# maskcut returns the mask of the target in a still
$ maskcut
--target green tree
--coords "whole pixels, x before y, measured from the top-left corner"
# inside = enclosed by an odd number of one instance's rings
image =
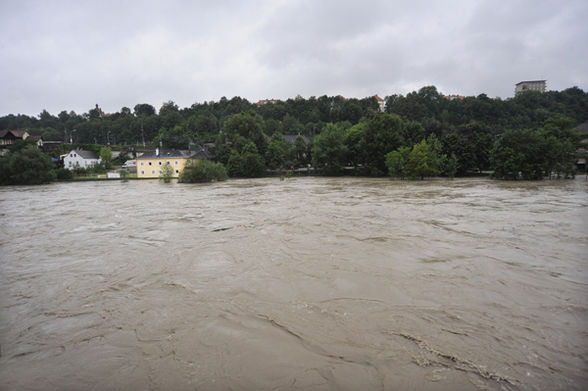
[[[452,153],[447,159],[445,166],[445,174],[450,178],[454,178],[456,174],[457,170],[457,160],[456,155]]]
[[[278,133],[274,133],[272,140],[269,144],[265,155],[266,161],[268,168],[273,169],[283,168],[291,163],[290,159],[291,145],[286,141],[282,135]]]
[[[405,140],[402,136],[406,123],[400,116],[392,114],[379,114],[367,122],[364,134],[363,152],[365,157],[365,163],[371,171],[372,175],[384,175],[387,170],[385,159],[388,152],[395,150],[404,144]]]
[[[414,145],[408,157],[409,175],[414,178],[419,178],[423,179],[426,177],[437,176],[440,172],[441,160],[433,144],[424,139],[419,143]]]
[[[545,145],[546,173],[549,176],[554,175],[557,177],[564,176],[565,178],[574,177],[577,146],[581,138],[579,134],[574,128],[574,121],[570,118],[559,116],[554,116],[547,119],[543,128],[539,129],[539,134],[545,139],[546,147]]]
[[[517,179],[534,180],[543,179],[546,175],[546,170],[547,162],[545,158],[546,154],[546,145],[545,140],[538,132],[530,130],[510,130],[503,133],[500,138],[496,141],[491,151],[491,161],[493,165],[494,172],[493,177],[503,179],[515,180]]]
[[[138,104],[134,106],[134,112],[135,116],[139,117],[143,116],[146,117],[151,116],[156,114],[156,112],[155,108],[151,105],[144,103],[142,104]]]
[[[441,153],[442,145],[433,133],[428,139],[424,139],[419,143],[415,144],[412,148],[406,147],[401,147],[394,151],[386,154],[386,164],[388,168],[389,175],[402,178],[408,177],[425,179],[423,178],[439,175],[446,166],[446,156]]]
[[[240,155],[241,157],[241,175],[245,177],[259,177],[263,175],[265,168],[264,162],[262,156],[258,152],[256,145],[252,142],[245,145]]]
[[[243,165],[241,156],[238,151],[233,149],[231,150],[228,158],[227,165],[226,164],[228,174],[232,177],[238,177],[243,176],[241,169],[242,165]]]
[[[314,138],[312,149],[312,159],[314,167],[323,171],[327,175],[337,175],[341,173],[346,161],[347,155],[347,148],[343,142],[345,133],[344,129],[340,128],[333,124],[328,124],[322,132]]]
[[[110,147],[104,146],[100,148],[99,156],[101,160],[101,164],[104,169],[108,169],[111,167],[112,161],[112,151]]]
[[[48,183],[56,179],[56,175],[54,171],[54,166],[50,157],[39,150],[34,143],[25,140],[15,142],[7,154],[0,158],[0,185],[34,185]]]
[[[178,105],[174,102],[170,100],[171,101],[165,102],[163,103],[159,111],[159,116],[166,115],[172,113],[176,113],[180,110],[179,109]]]
[[[182,171],[179,177],[179,183],[198,183],[218,181],[223,181],[228,178],[226,170],[222,164],[213,162],[205,159],[199,160],[193,162],[189,162]]]
[[[309,157],[310,155],[309,146],[305,140],[301,135],[298,135],[295,141],[294,148],[294,158],[296,166],[301,166],[309,163]]]
[[[165,183],[170,183],[172,178],[173,178],[174,171],[170,163],[168,162],[162,165],[159,176],[160,181],[161,180]]]
[[[408,164],[411,148],[405,146],[399,148],[396,150],[391,152],[386,155],[386,165],[390,176],[405,179],[409,174]]]
[[[364,164],[365,160],[365,142],[366,122],[360,123],[350,128],[345,132],[344,139],[344,143],[347,149],[348,153],[348,161],[352,163],[356,168],[360,165]]]
[[[166,148],[173,149],[187,149],[191,141],[190,135],[185,127],[180,125],[177,125],[172,128],[168,129],[164,127],[160,128],[158,134],[153,141],[155,145],[161,145]]]
[[[229,141],[234,142],[239,139],[238,135],[242,138],[253,142],[256,146],[258,153],[264,154],[266,147],[266,138],[263,132],[264,126],[263,118],[258,114],[251,110],[249,111],[232,115],[225,120],[223,124],[223,133],[226,134]]]

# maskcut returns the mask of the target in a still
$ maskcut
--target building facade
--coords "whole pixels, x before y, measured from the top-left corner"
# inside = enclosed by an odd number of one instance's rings
[[[376,100],[378,104],[378,108],[380,112],[385,112],[386,102],[383,98],[379,97],[377,94],[373,96]]]
[[[142,156],[138,156],[136,160],[137,174],[137,178],[158,178],[162,173],[164,165],[170,165],[172,168],[172,176],[177,178],[183,170],[187,163],[199,159],[207,159],[210,157],[203,151],[196,152],[192,151],[174,150],[161,150],[157,149],[154,151],[145,152]]]
[[[83,150],[74,149],[64,156],[64,168],[71,170],[73,170],[76,168],[88,168],[93,167],[99,164],[101,160],[94,152]]]
[[[546,80],[535,80],[533,81],[522,81],[516,84],[515,87],[515,95],[521,92],[526,91],[534,91],[545,92],[546,88]]]

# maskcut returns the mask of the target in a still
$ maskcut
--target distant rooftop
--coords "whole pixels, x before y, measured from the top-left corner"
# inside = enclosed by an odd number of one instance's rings
[[[518,83],[515,84],[518,85],[526,83],[539,83],[546,82],[546,80],[531,80],[527,81],[522,81]]]
[[[85,159],[98,159],[98,157],[94,152],[86,150],[79,149],[75,149],[71,151],[74,152],[78,154],[80,156]]]

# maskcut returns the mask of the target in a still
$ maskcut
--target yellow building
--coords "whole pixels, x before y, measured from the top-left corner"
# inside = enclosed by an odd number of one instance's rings
[[[171,165],[173,178],[174,177],[178,178],[188,161],[201,158],[206,158],[201,151],[197,152],[176,150],[161,150],[157,149],[154,151],[145,152],[142,156],[137,157],[137,178],[158,178],[162,171],[164,165]]]

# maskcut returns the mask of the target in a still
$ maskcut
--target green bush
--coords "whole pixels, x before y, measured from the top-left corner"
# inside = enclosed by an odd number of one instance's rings
[[[55,178],[54,166],[50,157],[42,152],[31,142],[26,140],[15,142],[6,155],[0,158],[0,185],[31,185],[42,184],[52,182]]]
[[[199,183],[217,181],[222,181],[228,178],[227,172],[225,168],[222,164],[213,162],[208,160],[198,160],[187,164],[179,177],[179,183]]]
[[[56,175],[56,179],[60,181],[68,181],[73,179],[73,171],[65,168],[60,168],[56,170],[55,171]]]

